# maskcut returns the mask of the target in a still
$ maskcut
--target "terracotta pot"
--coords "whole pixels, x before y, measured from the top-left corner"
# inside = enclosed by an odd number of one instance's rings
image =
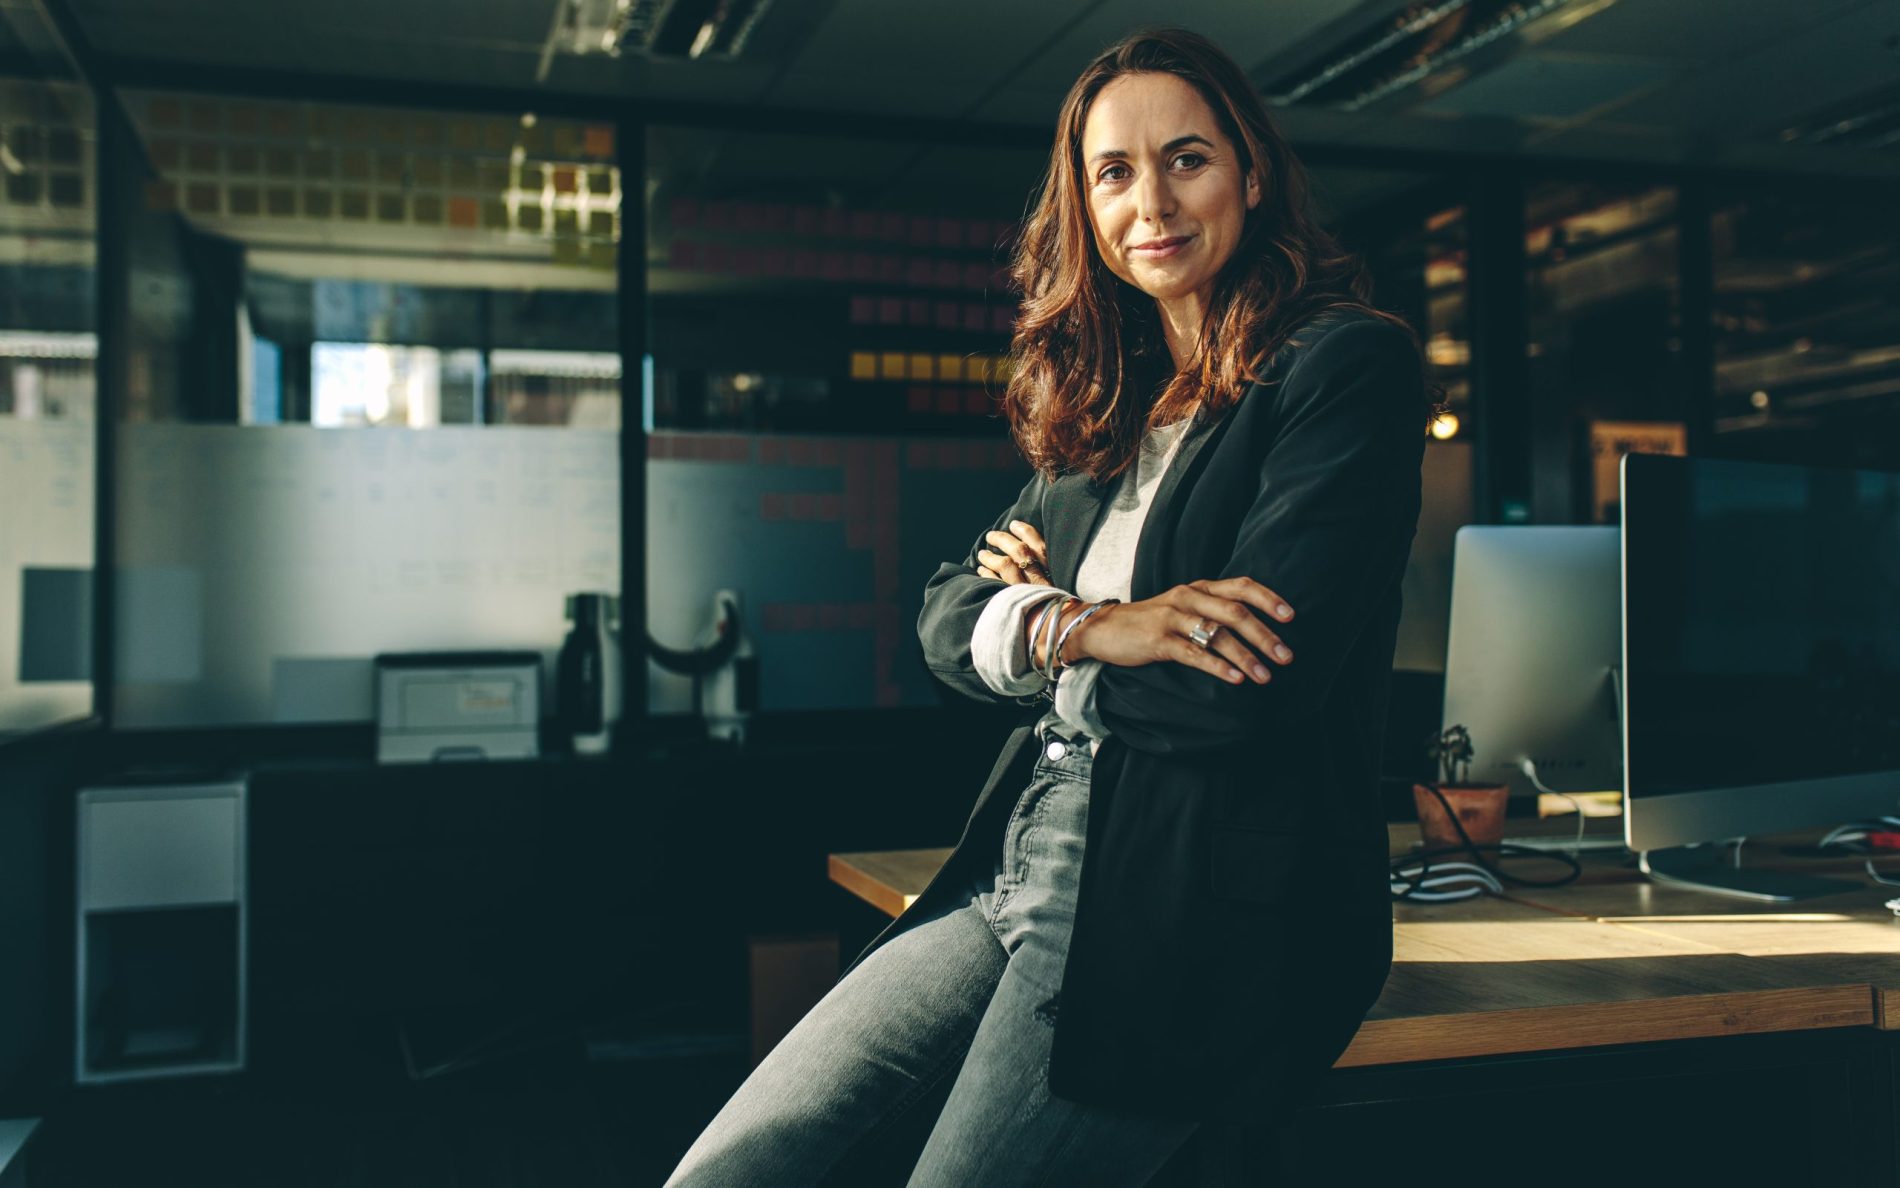
[[[1477,845],[1497,844],[1502,838],[1509,793],[1508,785],[1466,785],[1444,784],[1436,786],[1451,806],[1470,841]],[[1415,784],[1413,791],[1422,840],[1427,848],[1458,846],[1463,842],[1446,815],[1445,808],[1429,785]]]

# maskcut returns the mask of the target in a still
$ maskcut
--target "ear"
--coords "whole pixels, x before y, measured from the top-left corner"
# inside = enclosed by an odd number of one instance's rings
[[[1249,210],[1256,208],[1261,196],[1260,184],[1257,173],[1249,171],[1246,181],[1246,204]]]

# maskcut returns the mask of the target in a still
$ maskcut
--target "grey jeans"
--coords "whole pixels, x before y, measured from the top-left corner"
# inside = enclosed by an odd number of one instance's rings
[[[1047,1071],[1085,838],[1090,758],[1087,743],[1044,734],[1044,750],[1009,819],[1001,852],[952,904],[882,945],[841,980],[766,1057],[693,1144],[666,1184],[682,1188],[902,1182],[912,1185],[1002,1188],[1018,1185],[1142,1186],[1193,1132],[1195,1123],[1114,1111],[1055,1098],[1047,1089]],[[901,1168],[875,1176],[860,1164],[866,1152],[896,1133],[917,1132],[941,1103],[912,1167],[908,1149],[899,1151]]]

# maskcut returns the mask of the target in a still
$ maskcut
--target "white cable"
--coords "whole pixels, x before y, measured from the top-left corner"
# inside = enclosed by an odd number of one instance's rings
[[[1569,802],[1577,816],[1577,825],[1576,836],[1569,852],[1574,856],[1582,853],[1585,828],[1585,818],[1581,803],[1571,794],[1553,790],[1544,785],[1537,774],[1535,761],[1526,755],[1519,760],[1519,768],[1529,779],[1535,788],[1541,793],[1559,797]]]
[[[1392,891],[1409,901],[1428,902],[1446,902],[1470,898],[1487,891],[1497,894],[1503,894],[1503,886],[1487,869],[1472,863],[1462,862],[1426,863],[1396,870],[1391,880]],[[1430,891],[1431,887],[1460,886],[1458,891]]]
[[[1863,856],[1863,868],[1870,880],[1879,885],[1900,887],[1900,879],[1888,877],[1877,870],[1868,839],[1872,833],[1900,831],[1900,817],[1885,815],[1871,820],[1845,823],[1829,831],[1818,843],[1819,848],[1837,846]]]

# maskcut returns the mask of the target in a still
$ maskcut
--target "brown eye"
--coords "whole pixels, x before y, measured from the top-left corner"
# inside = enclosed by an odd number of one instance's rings
[[[1098,178],[1099,181],[1111,181],[1120,179],[1114,175],[1117,170],[1126,172],[1126,167],[1122,165],[1117,164],[1108,166],[1104,168]]]
[[[1179,154],[1174,158],[1174,162],[1178,164],[1184,161],[1188,163],[1186,167],[1191,169],[1205,163],[1205,159],[1200,154],[1188,152]]]

